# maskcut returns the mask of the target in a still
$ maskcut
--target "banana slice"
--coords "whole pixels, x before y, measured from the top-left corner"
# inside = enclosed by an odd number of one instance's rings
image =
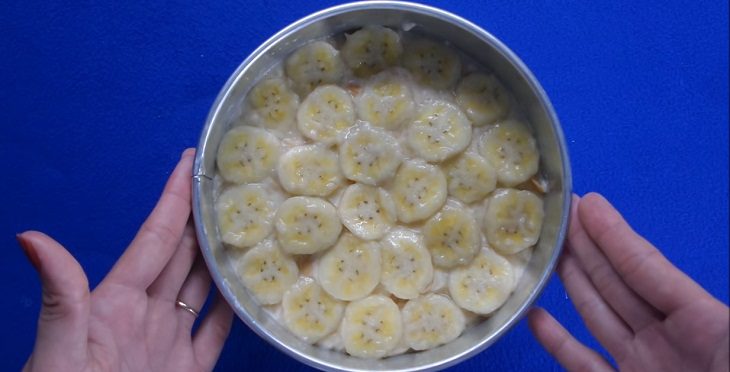
[[[494,75],[488,75],[481,73],[474,73],[462,79],[456,90],[456,99],[459,105],[465,112],[474,125],[479,126],[493,123],[502,118],[509,112],[510,106],[509,96],[505,88]]]
[[[447,184],[445,175],[438,167],[427,163],[421,160],[410,160],[403,163],[395,175],[393,187],[391,191],[396,206],[396,210],[399,220],[406,223],[422,220],[430,217],[440,209],[446,201],[447,189]]]
[[[339,142],[342,138],[347,130],[354,124],[355,118],[354,104],[349,93],[342,88],[332,85],[326,85],[317,88],[306,97],[299,108],[297,115],[298,128],[303,135],[313,140],[328,144],[333,144]]]
[[[296,115],[299,104],[299,96],[291,90],[285,79],[281,78],[271,78],[258,83],[251,91],[247,97],[253,109],[258,115],[260,121],[264,128],[281,131],[285,131],[293,127],[296,120]]]
[[[463,331],[465,327],[465,319],[462,310],[451,300],[445,296],[436,294],[429,294],[425,296],[411,300],[402,308],[402,314],[405,340],[413,350],[427,350],[447,343],[457,338]]]
[[[396,221],[396,217],[395,206],[389,193],[382,188],[359,184],[353,184],[346,189],[340,201],[338,211],[342,222],[350,232],[362,239],[368,240],[379,239],[391,228]]]
[[[381,358],[397,347],[402,337],[403,327],[401,313],[398,307],[390,298],[380,295],[373,295],[354,302],[347,306],[341,328],[341,332],[347,353],[353,356],[364,358]]]
[[[331,333],[339,326],[344,312],[345,304],[333,298],[328,294],[310,277],[301,277],[291,288],[284,293],[282,303],[284,323],[290,331],[307,343],[314,343]]]
[[[310,254],[322,251],[332,246],[336,241],[343,227],[334,206],[321,198],[300,196],[289,198],[277,210],[275,226],[279,243],[284,251],[291,254]]]
[[[256,182],[260,181],[267,177],[273,170],[279,157],[280,147],[279,141],[275,136],[263,129],[244,125],[233,128],[228,131],[223,138],[217,152],[217,164],[220,174],[226,181],[238,184]]]
[[[424,245],[423,238],[418,234],[410,230],[399,229],[390,232],[382,242],[381,255],[382,264],[381,275],[381,283],[389,292],[401,299],[412,299],[418,297],[432,282],[434,273],[430,254]]]
[[[340,237],[335,247],[325,253],[317,264],[317,277],[325,291],[334,297],[341,300],[350,301],[366,297],[376,286],[380,279],[381,262],[380,245],[376,242],[362,240],[347,232]]]
[[[405,70],[398,68],[384,71],[372,77],[360,93],[354,98],[358,116],[371,124],[391,130],[397,129],[414,115],[415,107],[413,93],[410,87],[411,81],[410,74]]]
[[[341,185],[343,181],[337,153],[321,145],[306,145],[293,148],[281,156],[278,167],[278,176],[282,187],[288,192],[293,194],[315,196],[326,196],[330,194]]]
[[[458,107],[446,102],[436,101],[422,107],[408,128],[408,144],[418,156],[430,162],[440,162],[461,152],[468,146],[471,140],[472,129],[471,124],[466,116]]]
[[[482,135],[479,148],[480,153],[490,162],[497,172],[497,178],[500,183],[506,186],[513,186],[528,180],[537,173],[539,162],[539,154],[535,140],[525,125],[515,120],[509,120],[495,125],[489,129]]]
[[[530,191],[510,189],[500,189],[495,191],[488,204],[484,220],[485,234],[490,244],[500,253],[509,255],[514,254],[536,244],[539,238],[544,217],[543,202],[539,197]]]
[[[273,229],[273,217],[276,210],[276,202],[269,192],[261,185],[250,184],[235,186],[227,189],[218,197],[215,208],[223,242],[242,248],[252,246],[258,243],[270,234]]]
[[[447,163],[444,168],[447,176],[448,190],[450,195],[466,203],[471,203],[483,199],[496,188],[496,172],[492,166],[480,155],[470,152],[465,152],[455,158]]]
[[[407,45],[403,60],[403,65],[411,72],[418,82],[436,89],[447,89],[452,87],[461,75],[461,62],[459,57],[454,51],[442,44],[426,39],[422,39],[413,42],[409,45]]]
[[[514,288],[513,268],[507,260],[489,248],[484,247],[469,265],[456,268],[450,273],[449,282],[449,293],[452,299],[463,309],[479,314],[485,315],[490,313],[502,306]]]
[[[480,233],[477,221],[470,211],[462,203],[450,199],[441,210],[427,221],[423,228],[425,244],[430,252],[434,265],[443,268],[451,268],[469,263],[479,251],[480,243]]]
[[[376,185],[391,178],[401,162],[401,152],[398,142],[392,135],[381,129],[365,125],[358,125],[349,131],[339,149],[341,167],[344,174],[349,179],[371,185]]]
[[[267,240],[248,250],[238,264],[238,272],[245,286],[258,301],[264,305],[276,304],[281,301],[285,291],[295,283],[298,277],[298,268],[296,262],[289,256],[282,252],[274,240]]]
[[[388,67],[396,65],[400,59],[403,49],[399,35],[391,29],[377,25],[372,25],[363,27],[363,28],[349,35],[345,35],[346,40],[342,48],[342,56],[344,60],[357,77],[366,77],[379,72]]]
[[[310,92],[319,85],[330,84],[337,84],[342,78],[345,71],[345,65],[338,51],[329,43],[322,41],[317,41],[302,47],[293,53],[285,62],[285,69],[287,76],[291,78],[297,86],[299,93],[303,96]]]

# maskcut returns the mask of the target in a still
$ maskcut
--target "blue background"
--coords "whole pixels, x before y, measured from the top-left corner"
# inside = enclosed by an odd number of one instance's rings
[[[45,231],[66,245],[85,268],[92,286],[98,283],[124,249],[155,202],[167,176],[184,148],[195,146],[210,105],[229,75],[255,47],[286,25],[314,11],[336,3],[328,1],[223,1],[197,2],[55,1],[5,1],[0,7],[0,155],[4,170],[0,187],[0,245],[5,252],[0,263],[0,317],[5,323],[0,346],[0,361],[13,369],[19,368],[32,348],[41,290],[36,275],[15,243],[15,234],[30,228]],[[665,255],[722,301],[728,303],[728,3],[724,1],[700,2],[528,1],[482,2],[429,2],[470,19],[503,40],[529,66],[547,91],[561,120],[569,146],[576,193],[599,190],[615,203],[637,230],[661,248]],[[532,337],[523,321],[494,346],[454,369],[555,370],[560,368]],[[260,340],[237,320],[217,368],[226,371],[255,367],[307,369]],[[539,301],[584,342],[597,346],[581,322],[557,279],[553,279]]]

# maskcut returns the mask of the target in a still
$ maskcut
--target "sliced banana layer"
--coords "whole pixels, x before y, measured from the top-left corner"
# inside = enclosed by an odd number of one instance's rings
[[[278,177],[282,187],[288,192],[293,194],[315,196],[327,196],[340,187],[343,181],[337,153],[321,145],[305,145],[292,148],[280,157],[278,168]]]
[[[306,342],[314,343],[336,330],[340,323],[344,312],[345,304],[335,299],[328,294],[310,277],[301,277],[291,288],[284,293],[282,303],[284,323],[291,332]]]
[[[390,298],[380,295],[373,295],[351,303],[347,306],[341,328],[341,332],[347,353],[354,356],[364,358],[381,358],[397,347],[402,336],[403,328],[401,313],[398,307]]]
[[[271,174],[279,157],[280,145],[276,137],[266,130],[246,125],[231,128],[224,136],[218,149],[217,156],[217,166],[222,177],[229,182],[241,184],[261,181]]]
[[[227,189],[219,196],[216,202],[216,208],[218,224],[223,242],[242,248],[252,246],[258,243],[270,234],[273,229],[273,217],[276,210],[277,202],[270,192],[266,190],[264,186],[255,184],[233,186]]]
[[[349,93],[340,87],[332,85],[325,85],[317,88],[306,97],[299,108],[297,115],[298,128],[303,135],[315,141],[327,144],[337,143],[341,140],[348,128],[352,126],[355,120],[355,113],[353,101]]]
[[[498,189],[491,197],[488,204],[484,220],[485,234],[489,242],[498,251],[503,254],[514,254],[536,244],[539,238],[544,217],[543,202],[539,197],[530,191],[510,189]]]
[[[412,230],[398,229],[390,232],[382,242],[381,255],[382,266],[381,273],[381,283],[389,292],[401,299],[412,299],[418,297],[429,285],[432,281],[434,273],[430,253],[426,248],[422,237]]]
[[[509,120],[497,124],[487,130],[483,135],[480,142],[479,151],[490,163],[496,169],[498,182],[506,186],[513,186],[529,180],[537,172],[539,164],[539,155],[535,139],[524,124],[515,120]]]
[[[264,305],[276,304],[281,301],[285,291],[291,287],[297,280],[299,274],[297,264],[292,258],[281,251],[274,240],[265,240],[245,253],[238,265],[237,270],[244,284],[258,302]]]
[[[285,69],[287,76],[293,80],[297,86],[298,93],[303,96],[310,92],[319,85],[332,84],[338,83],[343,77],[345,70],[345,65],[338,51],[329,43],[322,41],[315,41],[297,50],[286,60]]]
[[[426,246],[430,252],[434,265],[443,268],[451,268],[469,263],[480,249],[480,231],[476,219],[464,205],[454,200],[449,200],[441,210],[427,221],[423,228],[423,232]]]
[[[347,232],[340,237],[335,247],[325,253],[318,262],[317,269],[317,277],[324,290],[334,297],[341,300],[350,301],[362,298],[371,293],[378,283],[380,279],[381,262],[380,245],[376,242],[362,240]]]
[[[447,343],[457,338],[463,331],[465,327],[465,320],[462,310],[451,300],[445,296],[436,294],[428,294],[428,295],[411,300],[402,308],[402,314],[405,340],[413,350],[427,350]]]
[[[506,259],[485,246],[469,265],[456,268],[450,273],[449,282],[449,293],[454,301],[463,309],[479,314],[486,315],[499,308],[507,300],[515,285],[512,266]]]
[[[359,125],[349,131],[339,149],[341,167],[344,174],[349,179],[371,185],[376,185],[391,178],[401,162],[401,152],[397,140],[390,134],[379,128],[374,128],[368,125]]]
[[[430,217],[443,206],[447,195],[447,184],[445,175],[438,167],[419,160],[410,160],[403,163],[396,173],[391,193],[395,202],[398,219],[403,222],[408,223],[426,219]]]
[[[403,64],[413,75],[419,83],[438,89],[447,89],[452,87],[460,77],[461,71],[461,62],[459,57],[454,51],[442,44],[437,42],[425,39],[421,39],[413,42],[406,47],[403,60]]]
[[[332,246],[337,240],[342,228],[336,209],[331,203],[320,198],[299,196],[287,199],[277,210],[275,226],[279,243],[284,251],[291,254],[310,254],[322,251]]]
[[[358,115],[361,119],[380,127],[391,130],[395,130],[412,118],[415,108],[410,75],[406,70],[398,68],[384,71],[372,77],[360,94],[355,97],[355,103]]]
[[[444,168],[447,176],[448,190],[450,195],[466,203],[470,203],[482,200],[491,192],[496,188],[496,172],[492,166],[480,155],[470,152],[465,152],[445,164]]]
[[[391,29],[377,25],[366,26],[355,32],[346,36],[346,40],[342,48],[342,57],[347,64],[353,71],[356,76],[361,77],[366,77],[383,70],[398,63],[403,50],[399,35]]]
[[[360,184],[353,184],[345,190],[340,201],[338,211],[342,222],[350,232],[362,239],[369,240],[380,239],[393,226],[396,221],[395,205],[389,193],[382,188]]]
[[[456,99],[461,108],[465,111],[467,115],[474,125],[479,126],[493,123],[502,118],[509,112],[510,106],[509,96],[505,88],[495,76],[481,73],[474,73],[462,79],[456,90]]]
[[[287,131],[294,127],[299,101],[298,95],[291,90],[286,80],[278,77],[264,80],[256,85],[248,95],[248,99],[252,107],[257,114],[260,121],[263,127],[269,129],[279,131]]]
[[[422,107],[409,127],[407,135],[408,143],[413,151],[420,157],[430,162],[440,162],[461,152],[468,146],[471,140],[472,129],[471,124],[466,116],[458,107],[446,102],[436,101]]]

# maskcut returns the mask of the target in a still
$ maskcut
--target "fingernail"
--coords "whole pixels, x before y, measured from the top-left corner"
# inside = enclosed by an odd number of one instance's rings
[[[195,154],[195,148],[186,148],[188,149],[184,150],[181,156],[181,158],[182,158],[189,155],[192,156]]]
[[[27,258],[34,268],[38,271],[40,271],[40,261],[36,251],[33,247],[29,242],[22,238],[21,234],[16,234],[16,239],[21,247]]]

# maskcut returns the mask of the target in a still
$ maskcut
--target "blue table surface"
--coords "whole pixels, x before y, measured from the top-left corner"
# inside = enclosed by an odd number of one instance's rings
[[[195,146],[211,103],[228,77],[250,52],[279,29],[307,14],[336,3],[329,1],[116,2],[32,0],[1,3],[0,14],[0,155],[6,169],[0,187],[0,244],[6,252],[0,261],[1,317],[7,326],[0,340],[0,359],[5,367],[19,369],[32,348],[40,299],[39,281],[15,241],[15,234],[29,228],[45,231],[63,243],[85,268],[92,286],[96,285],[120,255],[155,202],[182,149]],[[570,151],[576,193],[598,190],[611,199],[638,231],[663,250],[664,254],[714,295],[728,303],[728,1],[693,2],[673,1],[616,2],[542,1],[484,2],[428,1],[437,6],[470,19],[502,40],[530,67],[548,93],[561,120]],[[558,364],[536,343],[523,320],[496,344],[453,370],[560,370]],[[216,369],[226,372],[254,367],[302,370],[308,369],[262,341],[237,319]],[[599,347],[580,320],[558,279],[553,278],[538,301],[589,346]]]

